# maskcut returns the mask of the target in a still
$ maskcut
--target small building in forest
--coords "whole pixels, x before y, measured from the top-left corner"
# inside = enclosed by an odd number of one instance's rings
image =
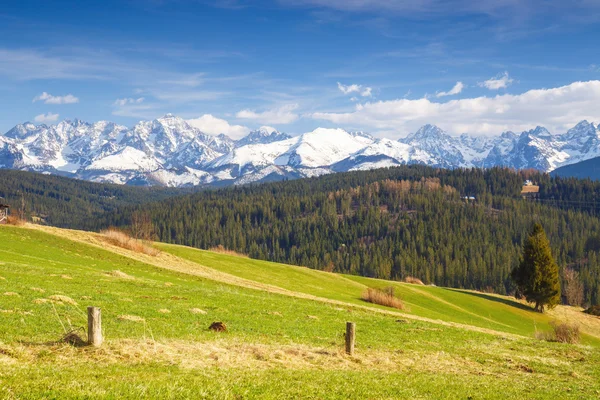
[[[5,204],[0,201],[0,224],[6,224],[8,220],[8,211],[10,207],[8,204]]]

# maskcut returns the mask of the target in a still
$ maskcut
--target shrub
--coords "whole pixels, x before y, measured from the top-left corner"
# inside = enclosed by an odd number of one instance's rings
[[[382,290],[369,288],[361,294],[361,299],[364,301],[398,309],[402,310],[406,309],[403,303],[397,296],[396,298],[393,287],[389,287]]]
[[[553,330],[550,332],[539,333],[535,335],[539,339],[546,340],[546,341],[563,343],[574,344],[578,343],[580,339],[580,331],[579,326],[566,323],[552,322],[550,324]]]
[[[16,216],[10,215],[8,215],[6,223],[9,225],[17,226],[21,226],[25,225],[26,221]]]
[[[115,245],[132,251],[149,255],[154,256],[158,255],[160,252],[155,248],[147,244],[143,241],[135,239],[123,232],[113,228],[106,229],[100,233],[105,236],[109,241],[111,243]]]
[[[409,276],[404,279],[404,281],[407,283],[420,285],[424,285],[424,284],[420,279],[413,277]]]
[[[586,310],[584,312],[591,315],[600,316],[600,305],[596,305],[590,307]]]

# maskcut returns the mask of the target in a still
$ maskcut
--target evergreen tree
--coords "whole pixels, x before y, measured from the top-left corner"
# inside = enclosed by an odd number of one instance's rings
[[[524,245],[522,258],[519,267],[513,271],[512,276],[519,289],[529,303],[535,303],[535,311],[544,312],[544,306],[552,308],[558,304],[560,300],[560,284],[558,267],[552,255],[549,241],[541,224],[536,223],[531,234],[526,241]]]

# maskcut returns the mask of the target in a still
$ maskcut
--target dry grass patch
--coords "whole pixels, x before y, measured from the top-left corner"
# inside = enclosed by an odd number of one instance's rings
[[[404,281],[407,283],[419,285],[424,285],[424,284],[420,279],[413,277],[409,276],[404,279]]]
[[[238,257],[246,258],[250,257],[246,254],[241,253],[231,250],[227,249],[222,245],[218,245],[218,246],[210,248],[209,251],[222,254],[230,255]]]
[[[18,293],[14,292],[5,292],[4,295],[7,296],[21,296]]]
[[[382,290],[369,288],[361,294],[361,299],[364,301],[376,304],[403,310],[405,309],[405,305],[399,298],[395,296],[395,292],[393,287],[389,287]]]
[[[32,301],[35,304],[42,304],[49,303],[50,301],[50,300],[43,298],[39,298]]]
[[[164,314],[168,314],[172,312],[168,309],[159,309],[158,312]]]
[[[117,317],[119,318],[118,319],[122,321],[141,322],[145,322],[145,319],[142,317],[131,315],[121,315]]]
[[[104,275],[119,278],[132,280],[135,279],[134,277],[123,272],[118,270],[112,270],[114,271],[109,271],[104,273]]]
[[[45,293],[45,290],[41,288],[33,287],[31,287],[30,290],[41,293]]]
[[[206,315],[207,313],[207,312],[201,309],[197,308],[193,308],[188,311],[193,314],[197,314]]]
[[[65,274],[61,275],[62,280],[63,279],[70,280],[74,279],[71,276]]]
[[[48,297],[49,300],[56,303],[61,304],[68,304],[76,306],[78,305],[76,301],[69,297],[64,295],[53,295]]]
[[[146,254],[152,256],[156,256],[160,254],[160,251],[143,241],[133,238],[127,234],[114,228],[101,231],[101,233],[111,244],[139,253]]]

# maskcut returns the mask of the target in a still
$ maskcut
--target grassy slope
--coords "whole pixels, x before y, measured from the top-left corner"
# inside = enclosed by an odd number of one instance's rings
[[[552,317],[533,312],[530,308],[510,298],[467,291],[463,291],[437,287],[423,286],[352,276],[346,276],[318,271],[305,268],[243,258],[175,245],[158,244],[161,249],[175,255],[230,274],[300,292],[335,300],[340,300],[354,304],[365,304],[360,298],[361,293],[368,287],[382,288],[394,286],[397,293],[408,307],[406,312],[412,315],[464,324],[532,337],[536,331],[547,331]],[[600,339],[586,334],[583,342],[600,346]]]
[[[600,354],[592,347],[563,345],[494,335],[418,321],[397,322],[398,318],[350,306],[346,307],[240,287],[163,269],[109,250],[68,240],[41,231],[0,226],[0,398],[75,397],[133,398],[146,397],[181,398],[396,398],[401,397],[452,398],[472,396],[479,398],[513,397],[518,398],[595,397],[600,391]],[[205,256],[212,256],[215,264],[231,263],[252,274],[245,277],[283,286],[293,283],[290,288],[325,297],[329,294],[339,300],[357,303],[356,294],[371,281],[361,282],[298,268],[282,271],[274,264],[205,253],[203,264],[210,266]],[[101,349],[77,348],[54,342],[63,334],[63,326],[85,326],[85,305],[102,306],[106,343]],[[342,353],[344,321],[353,319],[358,325],[357,357],[347,357]],[[230,332],[216,335],[205,328],[215,320],[225,321]],[[78,305],[38,302],[55,294],[72,298]],[[144,317],[144,323],[118,319],[121,315]],[[208,314],[192,314],[191,308],[203,309]],[[474,296],[448,291],[448,296]],[[128,276],[107,274],[117,270]],[[412,313],[419,301],[415,297]],[[226,272],[240,274],[228,268]]]

